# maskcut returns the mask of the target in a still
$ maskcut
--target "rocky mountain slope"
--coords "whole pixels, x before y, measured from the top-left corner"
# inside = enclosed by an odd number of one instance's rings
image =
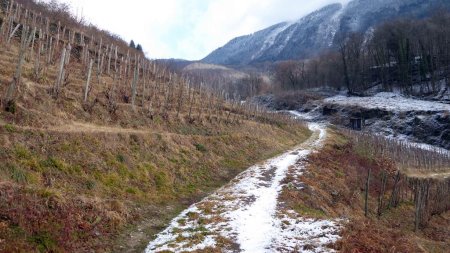
[[[326,49],[335,47],[339,38],[351,32],[370,32],[371,28],[387,20],[402,17],[424,17],[428,16],[439,7],[450,8],[450,2],[443,0],[401,0],[397,1],[381,0],[354,0],[346,5],[337,3],[329,5],[294,22],[283,22],[252,34],[236,38],[232,40],[224,46],[216,50],[201,61],[207,63],[240,66],[264,62],[272,62],[284,60],[308,58]]]

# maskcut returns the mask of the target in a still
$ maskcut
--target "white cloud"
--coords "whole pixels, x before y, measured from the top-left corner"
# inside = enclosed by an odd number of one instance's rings
[[[223,45],[234,37],[251,33],[282,21],[295,20],[327,4],[334,2],[343,2],[348,0],[221,0],[110,0],[59,0],[71,4],[75,12],[81,13],[94,24],[121,36],[127,40],[132,40],[141,44],[150,57],[157,58],[180,58],[192,60],[201,59],[215,49]]]

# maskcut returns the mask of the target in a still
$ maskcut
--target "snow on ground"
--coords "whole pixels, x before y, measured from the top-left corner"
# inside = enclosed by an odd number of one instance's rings
[[[293,111],[287,111],[296,118],[302,120],[312,120],[316,117],[310,113],[302,113],[297,111],[291,110]]]
[[[450,151],[444,148],[433,145],[411,141],[410,136],[394,133],[393,129],[387,127],[383,128],[385,133],[378,132],[372,134],[382,137],[402,143],[402,144],[417,148],[442,154],[443,155],[450,155]],[[320,120],[320,116],[319,116],[316,108],[315,110],[305,113],[297,111],[286,111],[297,119],[305,121],[316,122]],[[330,124],[327,122],[322,120],[321,124]]]
[[[325,99],[324,101],[327,103],[349,106],[353,105],[362,107],[370,109],[383,109],[389,111],[397,111],[401,112],[414,111],[450,111],[450,105],[438,102],[418,100],[418,99],[407,98],[398,94],[389,92],[382,92],[370,97],[349,97],[340,95]]]
[[[291,252],[299,249],[303,252],[334,252],[325,246],[339,239],[340,221],[306,219],[291,210],[286,210],[278,200],[279,193],[286,186],[281,183],[290,172],[300,176],[304,169],[307,156],[319,148],[326,136],[325,126],[311,123],[310,128],[314,133],[310,139],[295,149],[259,165],[255,165],[239,175],[227,185],[208,197],[184,211],[162,232],[147,246],[146,253],[152,252],[171,251],[176,252],[218,248],[225,252],[248,252],[252,253],[269,252]],[[301,186],[300,182],[294,183]]]
[[[260,50],[251,57],[252,60],[262,55],[263,51],[267,49],[274,45],[276,39],[279,34],[283,32],[293,24],[292,22],[285,22],[284,24],[280,24],[280,27],[277,28],[272,31],[266,38]]]

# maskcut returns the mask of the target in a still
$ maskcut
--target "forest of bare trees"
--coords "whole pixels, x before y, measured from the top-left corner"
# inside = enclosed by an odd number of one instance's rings
[[[338,89],[346,89],[350,93],[361,93],[371,87],[378,86],[385,91],[399,90],[404,93],[414,95],[437,95],[444,87],[449,88],[450,63],[450,13],[443,11],[438,11],[431,18],[421,19],[401,19],[384,23],[366,34],[355,33],[342,38],[336,38],[338,47],[313,59],[301,61],[290,61],[278,63],[275,68],[275,72],[277,80],[282,89],[302,89],[318,87],[326,87]]]

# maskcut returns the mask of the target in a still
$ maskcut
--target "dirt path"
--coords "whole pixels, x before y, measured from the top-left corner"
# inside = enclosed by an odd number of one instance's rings
[[[70,123],[72,124],[68,124],[54,127],[50,127],[47,129],[48,131],[63,132],[78,133],[76,132],[95,133],[124,133],[128,134],[132,133],[141,134],[150,133],[151,131],[150,130],[132,129],[119,127],[109,126],[103,126],[85,123],[75,122]]]
[[[47,132],[70,133],[109,133],[114,134],[118,133],[131,134],[146,134],[154,132],[148,128],[148,130],[140,129],[123,128],[119,126],[115,127],[116,126],[105,126],[86,123],[78,122],[70,122],[72,123],[55,126],[51,126],[44,128],[38,128],[34,127],[13,125],[13,127],[19,129],[24,130],[43,131]],[[0,126],[3,127],[6,125],[4,122],[0,121]]]
[[[335,241],[339,238],[338,233],[340,226],[338,221],[304,219],[292,210],[288,210],[278,200],[279,193],[285,185],[281,183],[289,173],[300,174],[304,169],[304,164],[308,155],[321,147],[322,143],[326,137],[325,127],[315,124],[309,124],[314,133],[310,139],[295,149],[262,164],[251,167],[215,193],[184,211],[162,232],[148,246],[145,252],[189,252],[206,249],[211,251],[219,249],[229,252],[292,252],[296,250],[314,252],[332,252],[326,245]]]

